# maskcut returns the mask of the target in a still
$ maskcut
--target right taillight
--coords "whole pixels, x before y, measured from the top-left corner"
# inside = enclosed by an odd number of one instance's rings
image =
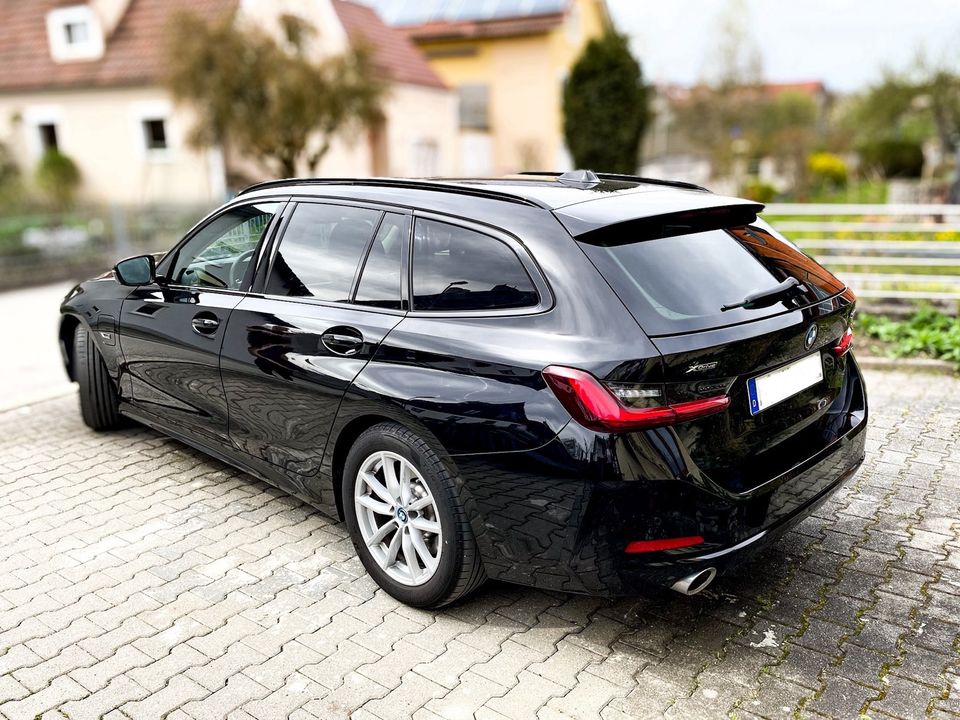
[[[848,327],[836,345],[832,349],[833,353],[838,357],[842,357],[850,351],[853,345],[854,336],[853,333],[852,328]]]
[[[667,405],[662,404],[663,396],[659,386],[632,385],[617,383],[607,386],[586,371],[562,366],[550,366],[542,371],[545,380],[564,407],[578,423],[590,429],[603,432],[624,432],[670,425],[719,412],[729,407],[730,399],[724,395]]]

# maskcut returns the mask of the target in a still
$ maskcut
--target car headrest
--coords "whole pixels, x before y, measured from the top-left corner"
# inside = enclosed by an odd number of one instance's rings
[[[371,234],[371,228],[368,222],[355,220],[341,220],[334,227],[330,235],[329,242],[331,246],[350,245],[358,245],[363,246]]]

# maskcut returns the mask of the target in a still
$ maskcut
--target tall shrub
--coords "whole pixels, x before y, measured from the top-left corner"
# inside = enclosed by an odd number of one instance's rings
[[[641,67],[631,53],[625,36],[611,32],[598,39],[591,40],[572,68],[564,89],[563,102],[565,139],[577,167],[609,172],[629,174],[636,172],[639,161],[639,146],[649,118],[648,91],[643,82]]]

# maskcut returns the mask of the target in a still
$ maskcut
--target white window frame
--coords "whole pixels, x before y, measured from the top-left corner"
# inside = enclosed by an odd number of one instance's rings
[[[169,162],[173,160],[175,155],[175,134],[173,125],[171,121],[172,109],[171,102],[164,100],[135,102],[129,107],[136,153],[147,162]],[[148,148],[146,140],[146,133],[145,122],[155,120],[161,120],[164,124],[166,148]]]
[[[51,55],[54,61],[59,63],[81,60],[89,60],[101,58],[104,52],[104,37],[99,19],[91,7],[85,4],[52,9],[46,16],[46,24]],[[72,24],[84,24],[87,28],[87,39],[81,43],[68,43],[65,29]]]
[[[439,175],[440,159],[440,147],[438,142],[435,138],[427,137],[419,137],[411,144],[411,176],[416,177],[435,177]]]
[[[62,113],[61,107],[56,105],[36,105],[25,108],[23,115],[24,123],[28,130],[26,134],[28,153],[31,161],[36,162],[42,157],[44,151],[39,128],[44,125],[55,125],[59,150],[64,153],[64,143]]]

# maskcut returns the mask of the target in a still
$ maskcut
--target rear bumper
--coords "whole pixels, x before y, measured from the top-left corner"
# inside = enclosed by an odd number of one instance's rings
[[[474,523],[490,577],[550,589],[606,595],[631,594],[651,585],[668,587],[681,578],[711,566],[721,573],[771,542],[809,514],[854,474],[863,461],[867,419],[866,395],[857,363],[850,355],[843,391],[819,422],[817,449],[785,471],[744,493],[735,493],[714,482],[694,465],[671,427],[618,436],[596,434],[571,422],[555,440],[537,451],[456,458],[475,513]],[[624,553],[630,541],[693,536],[703,536],[704,543],[695,547],[640,554]]]

